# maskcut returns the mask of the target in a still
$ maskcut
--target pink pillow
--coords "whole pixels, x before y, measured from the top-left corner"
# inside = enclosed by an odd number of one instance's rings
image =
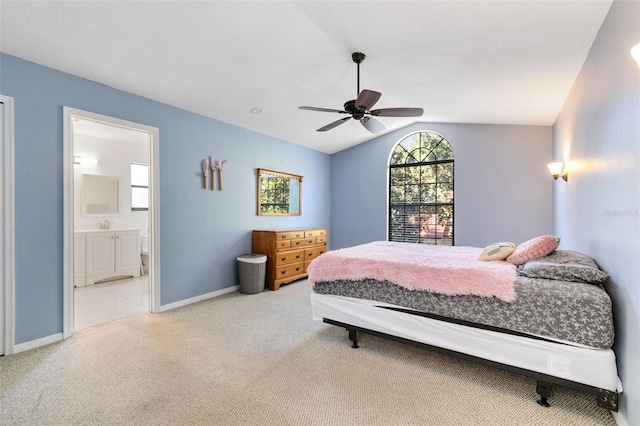
[[[505,259],[506,261],[516,265],[521,265],[530,260],[545,256],[553,252],[559,246],[559,238],[549,235],[545,235],[531,239],[518,245],[513,253]]]

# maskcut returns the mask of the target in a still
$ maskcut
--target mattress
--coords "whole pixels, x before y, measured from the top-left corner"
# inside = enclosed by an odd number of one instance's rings
[[[427,314],[437,319],[482,327],[495,331],[523,335],[591,348],[606,349],[611,347],[615,337],[611,300],[602,286],[584,283],[530,278],[518,276],[515,283],[516,299],[509,303],[497,298],[471,295],[453,296],[423,291],[413,291],[390,282],[367,279],[357,281],[341,280],[316,282],[312,289],[316,294],[339,296],[376,302]]]
[[[327,319],[434,346],[519,368],[614,392],[622,392],[622,385],[617,375],[615,355],[611,349],[596,349],[575,346],[518,336],[441,321],[390,309],[382,309],[395,306],[384,303],[363,299],[311,293],[312,315],[315,320]]]

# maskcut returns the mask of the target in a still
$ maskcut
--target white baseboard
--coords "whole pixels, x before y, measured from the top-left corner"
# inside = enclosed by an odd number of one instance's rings
[[[52,335],[29,341],[14,345],[13,352],[14,354],[32,349],[43,346],[53,343],[58,342],[63,340],[63,333],[57,333]]]
[[[240,286],[236,285],[230,287],[201,295],[187,299],[182,300],[168,304],[160,306],[159,312],[163,312],[205,300],[219,296],[228,293],[233,292],[238,290]]]
[[[191,298],[160,306],[160,312],[166,311],[216,297],[221,295],[239,290],[240,285],[236,285],[230,287]],[[33,349],[63,340],[63,333],[58,333],[51,335],[14,345],[11,353],[15,354],[21,352]]]
[[[617,426],[630,426],[625,417],[619,412],[611,412],[615,422],[616,422]]]

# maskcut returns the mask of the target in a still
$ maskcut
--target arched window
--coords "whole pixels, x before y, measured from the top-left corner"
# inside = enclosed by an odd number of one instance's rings
[[[400,141],[395,147],[391,155],[389,167],[389,241],[445,245],[453,245],[454,239],[454,158],[453,151],[448,141],[437,133],[425,131],[412,134]]]

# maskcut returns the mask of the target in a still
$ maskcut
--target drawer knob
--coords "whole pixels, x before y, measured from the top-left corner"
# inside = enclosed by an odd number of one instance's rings
[[[299,259],[300,257],[300,255],[296,255],[296,259]]]
[[[285,261],[286,259],[286,257],[281,257],[281,261]]]
[[[298,271],[301,269],[298,267],[294,269],[297,271]]]
[[[300,241],[296,241],[295,243],[296,245],[300,245]]]
[[[322,250],[321,249],[320,254],[323,254],[325,252]]]
[[[286,235],[282,235],[281,237],[282,239],[286,239]]]
[[[281,270],[281,274],[283,275],[286,274],[286,270]]]
[[[296,237],[300,237],[301,234],[296,234]]]

